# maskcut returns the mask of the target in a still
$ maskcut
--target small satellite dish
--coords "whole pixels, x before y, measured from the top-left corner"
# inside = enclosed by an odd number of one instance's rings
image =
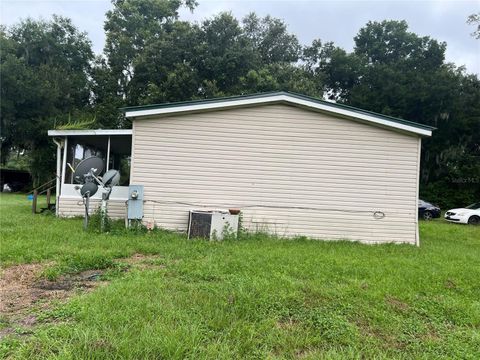
[[[87,174],[91,171],[94,176],[101,174],[104,168],[104,160],[99,157],[93,156],[88,158],[81,161],[76,168],[74,173],[74,177],[75,181],[82,184],[85,182],[84,178],[86,174]]]
[[[120,181],[120,172],[114,169],[110,169],[103,175],[102,180],[104,186],[112,187],[118,185]]]
[[[92,182],[88,182],[84,184],[80,190],[82,197],[92,197],[98,190],[98,186],[96,183]]]

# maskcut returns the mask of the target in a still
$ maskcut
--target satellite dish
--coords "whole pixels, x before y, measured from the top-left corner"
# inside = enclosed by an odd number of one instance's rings
[[[107,171],[102,178],[102,181],[104,186],[112,187],[118,185],[120,181],[120,172],[114,169],[111,169]]]
[[[98,190],[98,186],[96,183],[92,182],[88,182],[84,184],[80,190],[82,197],[92,197]]]
[[[112,169],[107,171],[101,180],[97,177],[104,171],[104,160],[98,157],[94,156],[83,160],[79,163],[74,172],[74,177],[75,181],[83,185],[79,191],[84,199],[85,210],[84,223],[84,229],[88,229],[89,207],[89,199],[97,193],[99,184],[103,190],[101,208],[101,229],[104,231],[107,208],[107,202],[114,186],[118,185],[120,178],[120,173],[116,170]]]
[[[88,158],[81,161],[76,168],[74,173],[74,177],[75,181],[81,183],[85,183],[85,175],[91,171],[94,176],[98,176],[103,171],[104,167],[104,160],[99,157],[93,156]]]

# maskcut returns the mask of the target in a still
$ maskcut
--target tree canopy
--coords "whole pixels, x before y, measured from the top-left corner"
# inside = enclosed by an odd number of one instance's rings
[[[90,85],[91,63],[93,56],[91,43],[86,34],[74,27],[70,19],[54,16],[51,21],[36,21],[28,19],[8,29],[2,29],[0,34],[1,50],[0,66],[1,88],[1,128],[2,162],[4,162],[9,152],[14,148],[28,150],[30,154],[30,169],[36,181],[51,176],[51,172],[44,169],[52,169],[54,159],[52,155],[52,145],[46,135],[47,130],[66,120],[69,116],[83,114],[89,106],[91,83]]]
[[[230,13],[220,13],[199,23],[183,21],[179,16],[181,7],[195,12],[196,2],[192,0],[112,0],[113,9],[107,12],[105,24],[106,43],[102,54],[93,55],[90,39],[65,18],[54,16],[48,21],[27,19],[11,27],[0,29],[1,125],[2,165],[12,152],[21,150],[29,154],[30,168],[38,182],[53,172],[53,150],[45,131],[74,119],[85,119],[95,127],[118,128],[131,126],[117,109],[124,106],[158,103],[278,90],[293,91],[437,127],[432,138],[423,140],[421,190],[429,200],[445,205],[460,205],[480,198],[480,85],[478,77],[445,60],[446,43],[410,32],[406,21],[368,22],[354,37],[355,48],[350,52],[319,38],[308,45],[302,45],[295,34],[291,33],[284,21],[270,16],[260,17],[253,12],[239,20]],[[467,22],[478,25],[478,14],[472,14]]]

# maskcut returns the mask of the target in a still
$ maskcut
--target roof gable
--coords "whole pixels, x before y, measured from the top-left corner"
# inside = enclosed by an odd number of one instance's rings
[[[334,103],[294,93],[286,92],[273,92],[248,95],[180,102],[155,105],[128,107],[123,109],[127,118],[135,119],[194,112],[221,110],[239,107],[246,107],[281,103],[304,108],[314,111],[324,112],[386,128],[403,132],[425,136],[431,136],[433,127],[428,126],[405,120],[367,111],[349,106]]]

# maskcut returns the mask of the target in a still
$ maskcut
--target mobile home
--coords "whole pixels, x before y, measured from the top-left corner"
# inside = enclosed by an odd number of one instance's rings
[[[433,128],[416,123],[292,93],[277,92],[261,94],[126,108],[125,115],[133,123],[132,130],[49,130],[57,145],[57,214],[63,217],[83,214],[82,200],[68,164],[73,166],[81,160],[93,155],[103,157],[108,167],[118,169],[122,175],[120,186],[115,187],[109,201],[109,216],[123,218],[126,212],[128,185],[144,185],[144,222],[168,229],[185,231],[191,209],[241,209],[242,225],[250,231],[265,231],[288,237],[303,235],[317,239],[336,240],[345,239],[370,243],[392,242],[419,244],[417,212],[421,142],[422,137],[431,136]],[[97,194],[93,201],[98,203],[101,195]]]

